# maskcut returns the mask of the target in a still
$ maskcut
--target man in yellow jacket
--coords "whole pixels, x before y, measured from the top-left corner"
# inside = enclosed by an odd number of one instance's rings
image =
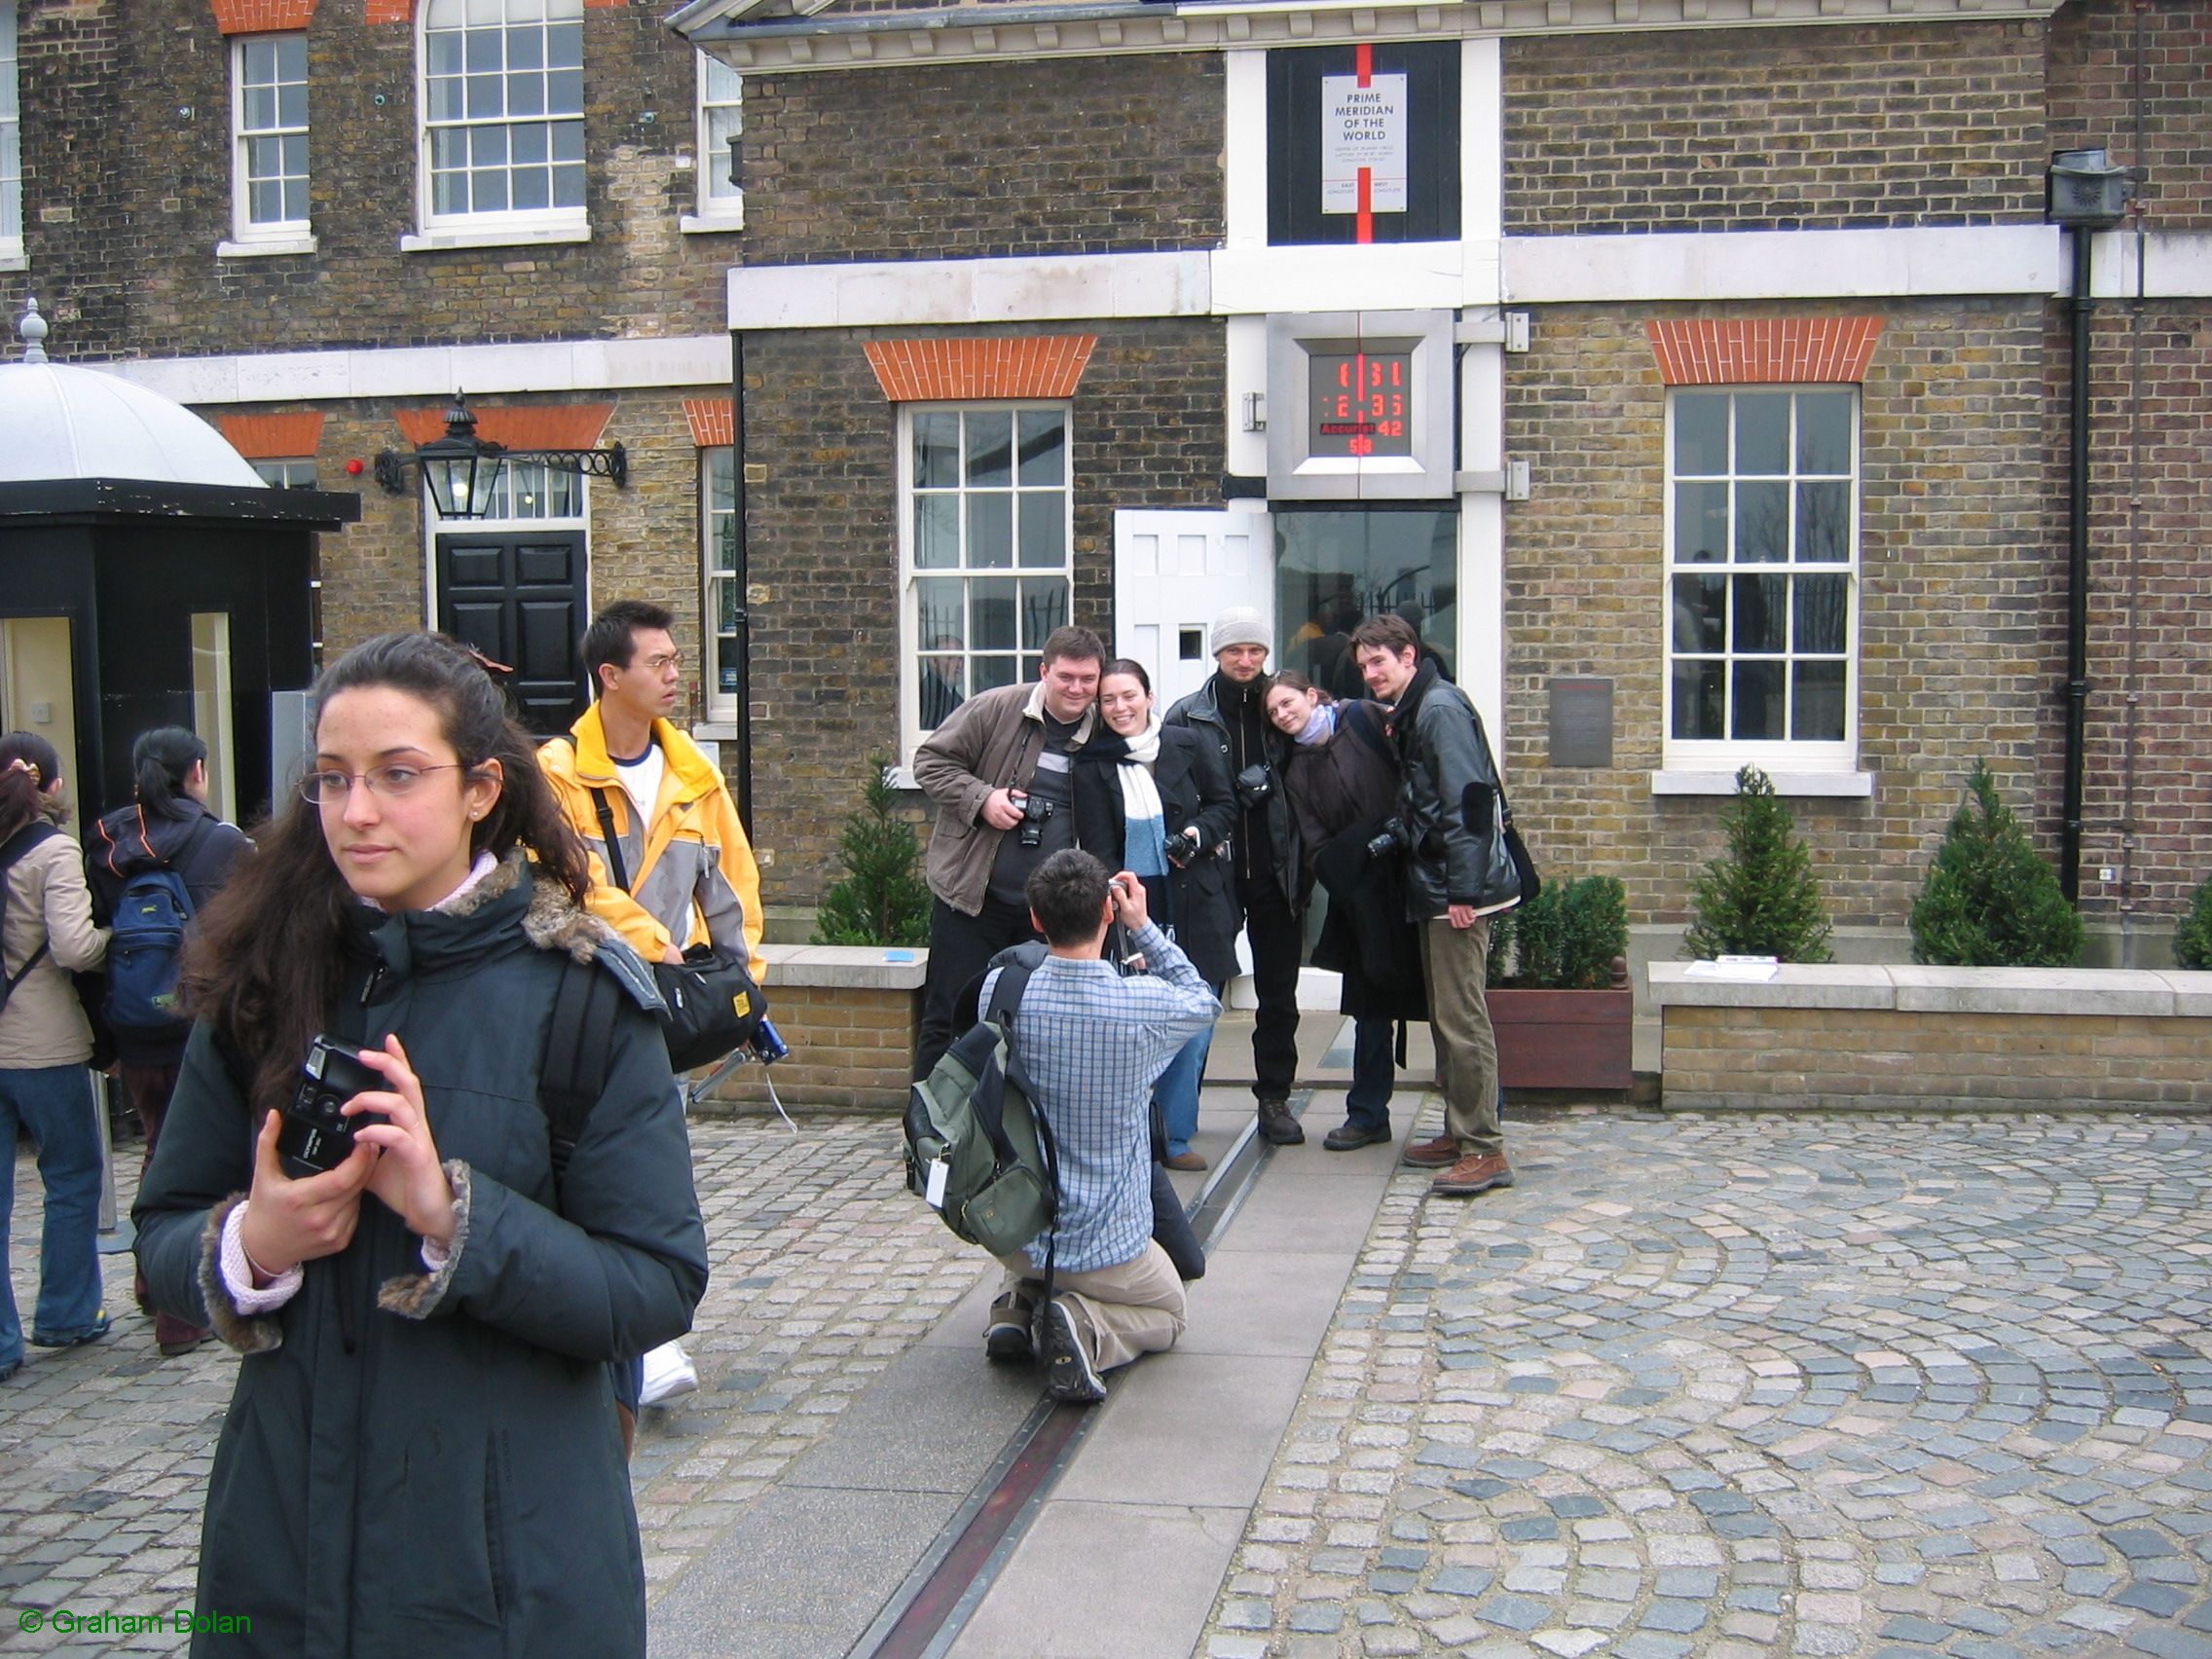
[[[670,720],[682,689],[682,665],[669,632],[673,617],[667,609],[640,601],[621,601],[602,611],[585,635],[581,654],[599,698],[574,723],[568,737],[547,743],[539,751],[540,763],[592,858],[594,884],[588,904],[648,961],[680,962],[687,945],[705,942],[748,952],[756,981],[765,979],[757,866],[722,777],[712,761]],[[616,846],[609,858],[608,824]]]

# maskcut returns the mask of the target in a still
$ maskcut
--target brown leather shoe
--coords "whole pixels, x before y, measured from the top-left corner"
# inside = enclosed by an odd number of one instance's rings
[[[1167,1169],[1183,1172],[1193,1172],[1203,1171],[1209,1167],[1207,1161],[1194,1150],[1187,1150],[1181,1154],[1167,1156],[1161,1161]]]
[[[1439,1174],[1431,1184],[1431,1195],[1445,1197],[1471,1197],[1494,1188],[1511,1187],[1516,1179],[1503,1155],[1494,1155],[1462,1158]]]
[[[1304,1144],[1306,1137],[1297,1118],[1289,1111],[1286,1100],[1262,1098],[1257,1103],[1258,1132],[1262,1138],[1277,1146]]]
[[[1448,1133],[1429,1140],[1408,1144],[1402,1155],[1402,1161],[1413,1166],[1430,1168],[1446,1168],[1459,1161],[1460,1155],[1456,1138]]]

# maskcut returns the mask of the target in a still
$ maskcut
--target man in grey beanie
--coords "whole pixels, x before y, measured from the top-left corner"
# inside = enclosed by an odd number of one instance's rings
[[[1189,727],[1217,743],[1235,785],[1240,809],[1232,841],[1235,895],[1249,940],[1258,1002],[1253,1038],[1259,1132],[1275,1145],[1301,1144],[1305,1135],[1287,1101],[1296,1074],[1297,991],[1302,943],[1296,911],[1298,850],[1294,823],[1279,783],[1290,741],[1264,717],[1265,665],[1272,646],[1271,629],[1258,609],[1240,607],[1223,610],[1213,621],[1210,641],[1218,671],[1198,690],[1175,703],[1162,725]]]

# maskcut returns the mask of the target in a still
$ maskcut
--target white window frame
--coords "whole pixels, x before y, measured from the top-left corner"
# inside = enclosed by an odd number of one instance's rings
[[[513,129],[519,126],[573,124],[579,135],[585,131],[584,98],[579,97],[576,113],[510,113],[500,118],[431,120],[430,38],[434,14],[465,8],[466,0],[423,0],[417,10],[416,42],[418,220],[421,234],[400,239],[403,251],[423,251],[461,246],[588,240],[588,204],[442,213],[437,212],[433,158],[437,133],[457,129]],[[583,0],[542,0],[543,20],[575,25],[581,38]],[[587,195],[589,159],[582,157]]]
[[[271,489],[313,489],[316,487],[316,461],[313,457],[303,458],[268,458],[249,461],[249,464]]]
[[[0,269],[23,269],[26,262],[23,233],[23,200],[20,153],[20,94],[18,0],[0,0]]]
[[[1665,425],[1661,632],[1665,646],[1661,685],[1662,771],[1653,777],[1655,793],[1732,793],[1734,772],[1748,764],[1759,766],[1783,793],[1853,795],[1870,793],[1870,780],[1858,771],[1861,679],[1860,647],[1862,426],[1862,401],[1856,387],[1830,383],[1681,386],[1668,389]],[[1677,739],[1674,734],[1674,673],[1677,651],[1673,604],[1674,577],[1692,573],[1710,575],[1840,575],[1846,579],[1842,740],[1792,740]],[[1739,474],[1734,467],[1735,398],[1757,394],[1844,394],[1849,398],[1848,557],[1840,562],[1736,563],[1732,543],[1724,562],[1677,562],[1677,484],[1682,480],[1729,483],[1731,541],[1735,524],[1735,488],[1742,480],[1786,477],[1791,492],[1789,525],[1793,555],[1797,522],[1794,490],[1800,480],[1835,481],[1843,475],[1828,473],[1799,474],[1792,442],[1787,475]],[[1681,396],[1726,394],[1731,398],[1729,470],[1724,474],[1677,474],[1676,441],[1677,405]],[[1722,661],[1737,661],[1733,638],[1727,640]],[[1786,665],[1796,659],[1792,650],[1781,657]],[[1711,652],[1691,651],[1683,655],[1706,658]],[[1732,685],[1733,676],[1724,671],[1724,684]]]
[[[689,233],[742,230],[745,220],[742,183],[718,194],[713,187],[718,179],[727,178],[727,143],[717,146],[713,138],[714,114],[718,111],[733,111],[742,132],[742,74],[702,51],[695,53],[695,147],[696,211],[681,218],[681,230]],[[711,81],[719,73],[728,75],[736,84],[735,95],[725,98],[711,98]]]
[[[722,535],[735,533],[735,499],[734,451],[731,445],[702,446],[698,451],[701,569],[701,614],[700,643],[701,705],[706,722],[719,725],[737,720],[739,696],[719,690],[719,605],[723,589],[735,581],[735,573],[718,568],[717,541]],[[728,492],[726,500],[718,500],[716,471],[718,464],[727,472]]]
[[[297,126],[277,124],[255,128],[247,125],[247,57],[255,48],[296,41],[301,49],[300,77],[296,84],[279,79],[270,84],[277,88],[297,84],[305,97],[308,82],[304,32],[243,34],[231,40],[232,170],[233,209],[232,240],[217,250],[224,255],[314,251],[310,214],[258,222],[251,218],[252,179],[249,161],[253,141],[298,137],[308,144],[307,171],[300,175],[303,191],[312,175],[312,113],[305,113]]]
[[[918,582],[926,578],[960,577],[1060,578],[1068,593],[1062,619],[1073,619],[1074,534],[1073,527],[1075,426],[1072,402],[1052,399],[977,399],[901,404],[897,425],[900,573],[899,599],[901,762],[908,765],[924,734],[920,721]],[[921,569],[916,565],[915,492],[913,461],[914,422],[918,416],[950,412],[962,415],[1007,412],[1015,416],[1015,452],[1018,448],[1019,414],[1050,410],[1060,416],[1063,440],[1063,474],[1057,486],[1023,486],[1018,483],[1019,460],[1015,453],[1014,496],[1038,495],[1055,487],[1062,496],[1062,562],[1056,567],[1022,567],[1019,563],[1019,500],[1012,507],[1014,562],[1005,567],[977,568],[967,563],[968,535],[966,510],[962,512],[961,565]],[[1044,641],[1021,642],[1016,614],[1016,682],[1036,679],[1035,670],[1022,668],[1023,659],[1037,656]],[[965,500],[970,489],[964,480],[954,491]]]
[[[428,489],[416,481],[422,509],[423,625],[436,631],[446,625],[436,611],[438,597],[436,552],[439,535],[501,535],[541,531],[580,531],[585,533],[583,608],[586,615],[592,614],[593,574],[590,554],[590,480],[575,474],[573,512],[509,513],[495,517],[443,519]],[[508,471],[517,465],[543,470],[541,462],[507,462],[487,505],[497,504],[503,499],[512,508],[514,482]],[[536,474],[525,472],[526,483],[535,483]]]

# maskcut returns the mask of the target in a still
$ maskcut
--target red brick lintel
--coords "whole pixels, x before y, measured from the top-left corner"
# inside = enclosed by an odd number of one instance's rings
[[[1726,319],[1682,319],[1646,322],[1646,330],[1666,385],[1861,383],[1884,324],[1879,316],[1854,316]]]

